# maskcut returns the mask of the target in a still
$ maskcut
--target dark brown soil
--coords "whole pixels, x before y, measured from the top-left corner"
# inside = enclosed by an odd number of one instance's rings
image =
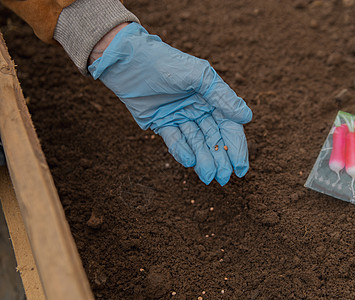
[[[2,8],[0,25],[18,69],[19,78],[61,199],[95,296],[99,299],[196,299],[200,296],[204,299],[355,299],[355,206],[306,189],[303,186],[339,108],[355,114],[355,5],[353,0],[305,1],[179,0],[126,0],[126,6],[138,15],[146,28],[179,49],[209,60],[225,80],[248,102],[254,113],[254,121],[245,127],[249,143],[251,167],[244,179],[234,177],[223,189],[215,181],[208,187],[199,181],[192,169],[185,169],[169,155],[160,137],[141,131],[119,100],[99,82],[81,76],[62,50],[41,43],[19,19]],[[345,88],[349,96],[337,101],[335,96]]]

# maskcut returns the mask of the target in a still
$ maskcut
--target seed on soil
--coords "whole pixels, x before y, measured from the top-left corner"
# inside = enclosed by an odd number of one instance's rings
[[[175,296],[177,294],[174,290],[171,294],[173,295],[171,296]]]
[[[226,281],[229,279],[226,277],[223,279]]]
[[[169,163],[165,163],[165,167],[168,168],[170,167],[170,164]]]
[[[155,135],[151,135],[150,139],[151,137],[151,139],[155,139]]]
[[[218,151],[219,148],[218,145],[215,145],[214,149],[216,150],[214,151]]]
[[[213,232],[211,235],[212,237],[216,235],[214,234]]]
[[[202,291],[203,296],[205,294],[207,293],[204,291]]]
[[[219,262],[223,262],[223,258],[222,257],[219,261]]]
[[[192,199],[190,202],[192,203],[190,204],[194,204],[195,202],[196,201]]]
[[[210,207],[210,209],[208,210],[213,211],[214,209],[214,207]]]
[[[228,146],[225,145],[224,148],[224,150],[228,151],[226,150],[228,150]]]
[[[139,271],[142,272],[145,270],[142,268],[141,267]]]
[[[185,179],[182,183],[182,184],[186,184],[186,183]]]
[[[220,249],[222,253],[223,252],[226,251],[224,249]]]
[[[221,292],[223,294],[226,292],[222,289]]]
[[[210,235],[205,235],[206,238],[210,237],[208,236]]]
[[[201,300],[202,300],[204,299],[200,296],[196,299]]]

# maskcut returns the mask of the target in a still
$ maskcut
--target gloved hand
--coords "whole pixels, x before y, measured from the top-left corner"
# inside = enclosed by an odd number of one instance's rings
[[[252,117],[252,112],[245,103],[219,76],[206,60],[202,60],[182,52],[162,42],[158,36],[150,35],[143,27],[136,23],[131,23],[120,31],[115,37],[104,52],[102,56],[89,66],[89,71],[94,79],[98,78],[123,101],[140,127],[145,130],[151,128],[156,133],[161,135],[174,158],[185,167],[193,167],[200,178],[207,185],[215,178],[222,186],[228,182],[233,171],[240,177],[244,176],[249,168],[247,144],[242,125],[250,121]]]

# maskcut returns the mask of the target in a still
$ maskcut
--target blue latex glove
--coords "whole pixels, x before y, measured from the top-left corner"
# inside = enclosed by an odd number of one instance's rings
[[[250,121],[252,117],[252,112],[245,103],[219,76],[206,60],[202,60],[182,52],[162,42],[158,36],[150,35],[143,27],[136,23],[131,23],[118,33],[104,52],[102,57],[98,59],[88,68],[94,79],[98,78],[122,100],[140,127],[145,130],[151,128],[156,133],[161,135],[174,158],[185,167],[193,167],[200,178],[204,183],[208,184],[215,178],[222,185],[227,183],[233,171],[240,177],[244,176],[249,168],[247,144],[242,125]],[[228,147],[227,151],[223,148]]]

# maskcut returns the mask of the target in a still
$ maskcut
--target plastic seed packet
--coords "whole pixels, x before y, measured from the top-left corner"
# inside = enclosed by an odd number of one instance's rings
[[[342,200],[355,204],[355,149],[355,128],[354,123],[355,119],[355,115],[350,114],[345,112],[339,111],[336,118],[311,172],[305,184],[306,187]]]

